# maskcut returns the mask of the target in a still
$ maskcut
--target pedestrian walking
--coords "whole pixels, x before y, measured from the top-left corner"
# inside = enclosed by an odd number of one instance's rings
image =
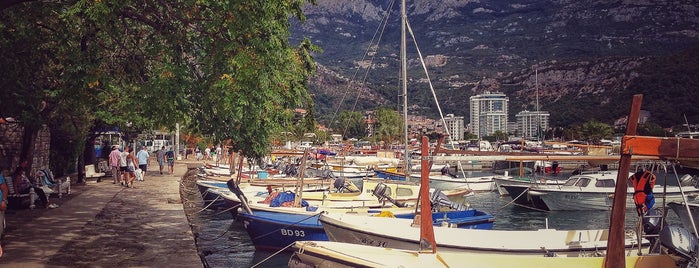
[[[126,147],[124,151],[126,155],[126,160],[127,166],[125,174],[125,186],[129,188],[133,188],[133,182],[135,179],[136,166],[138,161],[135,156],[131,148],[130,147]]]
[[[167,150],[166,156],[168,164],[168,170],[169,174],[173,174],[174,170],[174,165],[175,155],[173,150],[171,146],[170,147],[168,151]]]
[[[144,181],[145,176],[149,162],[149,154],[147,150],[146,146],[142,146],[141,150],[137,153],[136,157],[138,161],[138,166],[141,171],[141,176],[139,177],[140,181]]]
[[[113,145],[112,150],[109,155],[109,163],[113,180],[113,184],[116,184],[120,182],[120,178],[121,176],[120,171],[121,153],[119,150],[119,146],[117,145]],[[101,182],[101,178],[97,178],[97,182]]]
[[[163,169],[165,164],[165,146],[163,146],[156,152],[157,159],[159,166],[160,175],[164,174],[163,173]]]
[[[129,176],[127,168],[127,160],[128,154],[129,156],[128,150],[130,150],[130,147],[126,146],[121,153],[120,161],[119,163],[120,167],[119,168],[121,176],[120,177],[120,181],[121,185],[125,186],[126,184],[126,178]]]

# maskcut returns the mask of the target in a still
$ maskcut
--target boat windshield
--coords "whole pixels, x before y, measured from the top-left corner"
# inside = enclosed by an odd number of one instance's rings
[[[589,186],[590,178],[584,177],[580,177],[578,178],[572,178],[565,182],[564,186],[571,186],[586,187],[588,184]]]
[[[598,179],[595,184],[596,187],[605,188],[614,188],[615,186],[615,180],[613,179]]]

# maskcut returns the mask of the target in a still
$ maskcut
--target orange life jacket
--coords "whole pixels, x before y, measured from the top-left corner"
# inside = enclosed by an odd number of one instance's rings
[[[637,208],[637,212],[641,215],[648,210],[648,203],[649,201],[647,197],[652,194],[653,190],[656,180],[656,176],[652,172],[645,170],[647,171],[639,171],[632,175],[629,179],[632,182],[634,190],[633,198]]]

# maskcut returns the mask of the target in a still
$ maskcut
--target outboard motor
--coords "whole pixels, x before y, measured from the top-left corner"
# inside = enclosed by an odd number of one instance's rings
[[[442,175],[448,175],[453,178],[455,178],[457,177],[455,169],[453,172],[452,169],[447,163],[441,170],[440,170]]]
[[[662,213],[659,208],[657,208],[647,212],[642,221],[643,231],[647,235],[647,238],[652,245],[654,245],[657,239],[656,235],[661,231],[661,222],[662,216],[661,218]]]
[[[337,190],[337,192],[344,193],[348,193],[357,192],[359,191],[356,186],[349,181],[348,180],[347,182],[345,178],[338,178],[334,181],[333,185]]]
[[[379,198],[379,200],[387,200],[395,205],[399,207],[405,207],[406,205],[405,203],[396,201],[391,196],[391,190],[387,185],[383,183],[379,183],[374,189],[373,194]]]
[[[433,211],[439,211],[439,207],[447,207],[459,211],[464,211],[468,209],[466,205],[458,203],[451,201],[440,189],[435,189],[430,196],[430,200],[431,206]]]
[[[683,186],[690,186],[695,185],[696,181],[696,178],[693,176],[689,174],[684,174],[680,179],[680,185]]]
[[[686,267],[697,267],[697,252],[699,249],[699,243],[694,235],[686,229],[674,224],[665,226],[658,236],[662,245],[668,249],[668,253],[679,256],[686,260]]]

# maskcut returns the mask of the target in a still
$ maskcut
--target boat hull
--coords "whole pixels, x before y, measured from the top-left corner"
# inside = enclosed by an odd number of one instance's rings
[[[369,246],[334,242],[308,242],[304,241],[294,244],[295,251],[289,262],[289,267],[315,267],[319,268],[330,267],[413,267],[417,268],[430,267],[515,267],[523,268],[528,267],[551,267],[584,268],[596,267],[601,268],[605,266],[605,257],[583,257],[577,258],[534,256],[519,256],[507,254],[470,254],[451,252],[439,252],[435,254],[422,254],[415,250],[386,249],[378,249]],[[644,256],[624,256],[625,267],[644,268],[677,267],[674,260],[668,255],[646,255]]]
[[[438,249],[442,252],[454,252],[480,254],[502,254],[542,256],[546,254],[560,256],[578,257],[593,252],[604,253],[607,243],[608,231],[603,229],[595,230],[562,230],[546,229],[530,231],[474,230],[443,227],[435,227],[434,231]],[[355,215],[321,215],[319,219],[323,226],[330,241],[358,244],[385,248],[404,249],[409,250],[418,248],[419,243],[419,228],[413,227],[410,220],[400,219],[389,219],[373,217],[359,217]],[[637,245],[635,236],[627,236],[625,242],[626,248],[631,248]]]
[[[515,204],[525,207],[535,209],[548,211],[549,209],[546,204],[539,196],[533,195],[529,195],[528,192],[530,188],[526,185],[501,185],[500,187],[504,188],[512,199]]]
[[[375,174],[376,174],[376,178],[389,180],[406,181],[406,177],[405,174],[383,170],[374,170]]]
[[[453,178],[447,175],[430,175],[430,186],[437,189],[448,189],[463,188],[467,188],[474,192],[488,192],[495,191],[496,187],[492,177],[490,176],[479,177],[457,178]]]
[[[327,241],[328,238],[318,219],[319,214],[308,215],[304,214],[279,213],[263,211],[253,211],[253,215],[244,212],[240,212],[237,217],[241,221],[252,241],[254,246],[258,250],[275,250],[286,249],[291,250],[290,245],[297,241],[305,240],[316,241]]]
[[[538,195],[550,210],[610,210],[612,206],[614,198],[613,193],[605,192],[586,192],[564,191],[543,191],[530,189],[529,195]],[[665,198],[666,202],[681,202],[683,199],[681,194],[678,192],[676,193],[668,193]],[[632,191],[629,189],[626,199],[626,209],[634,209],[635,207],[632,196]],[[655,196],[656,200],[662,200],[662,194],[656,191]],[[685,191],[685,194],[689,194],[695,196],[699,191],[696,190],[692,191]]]

